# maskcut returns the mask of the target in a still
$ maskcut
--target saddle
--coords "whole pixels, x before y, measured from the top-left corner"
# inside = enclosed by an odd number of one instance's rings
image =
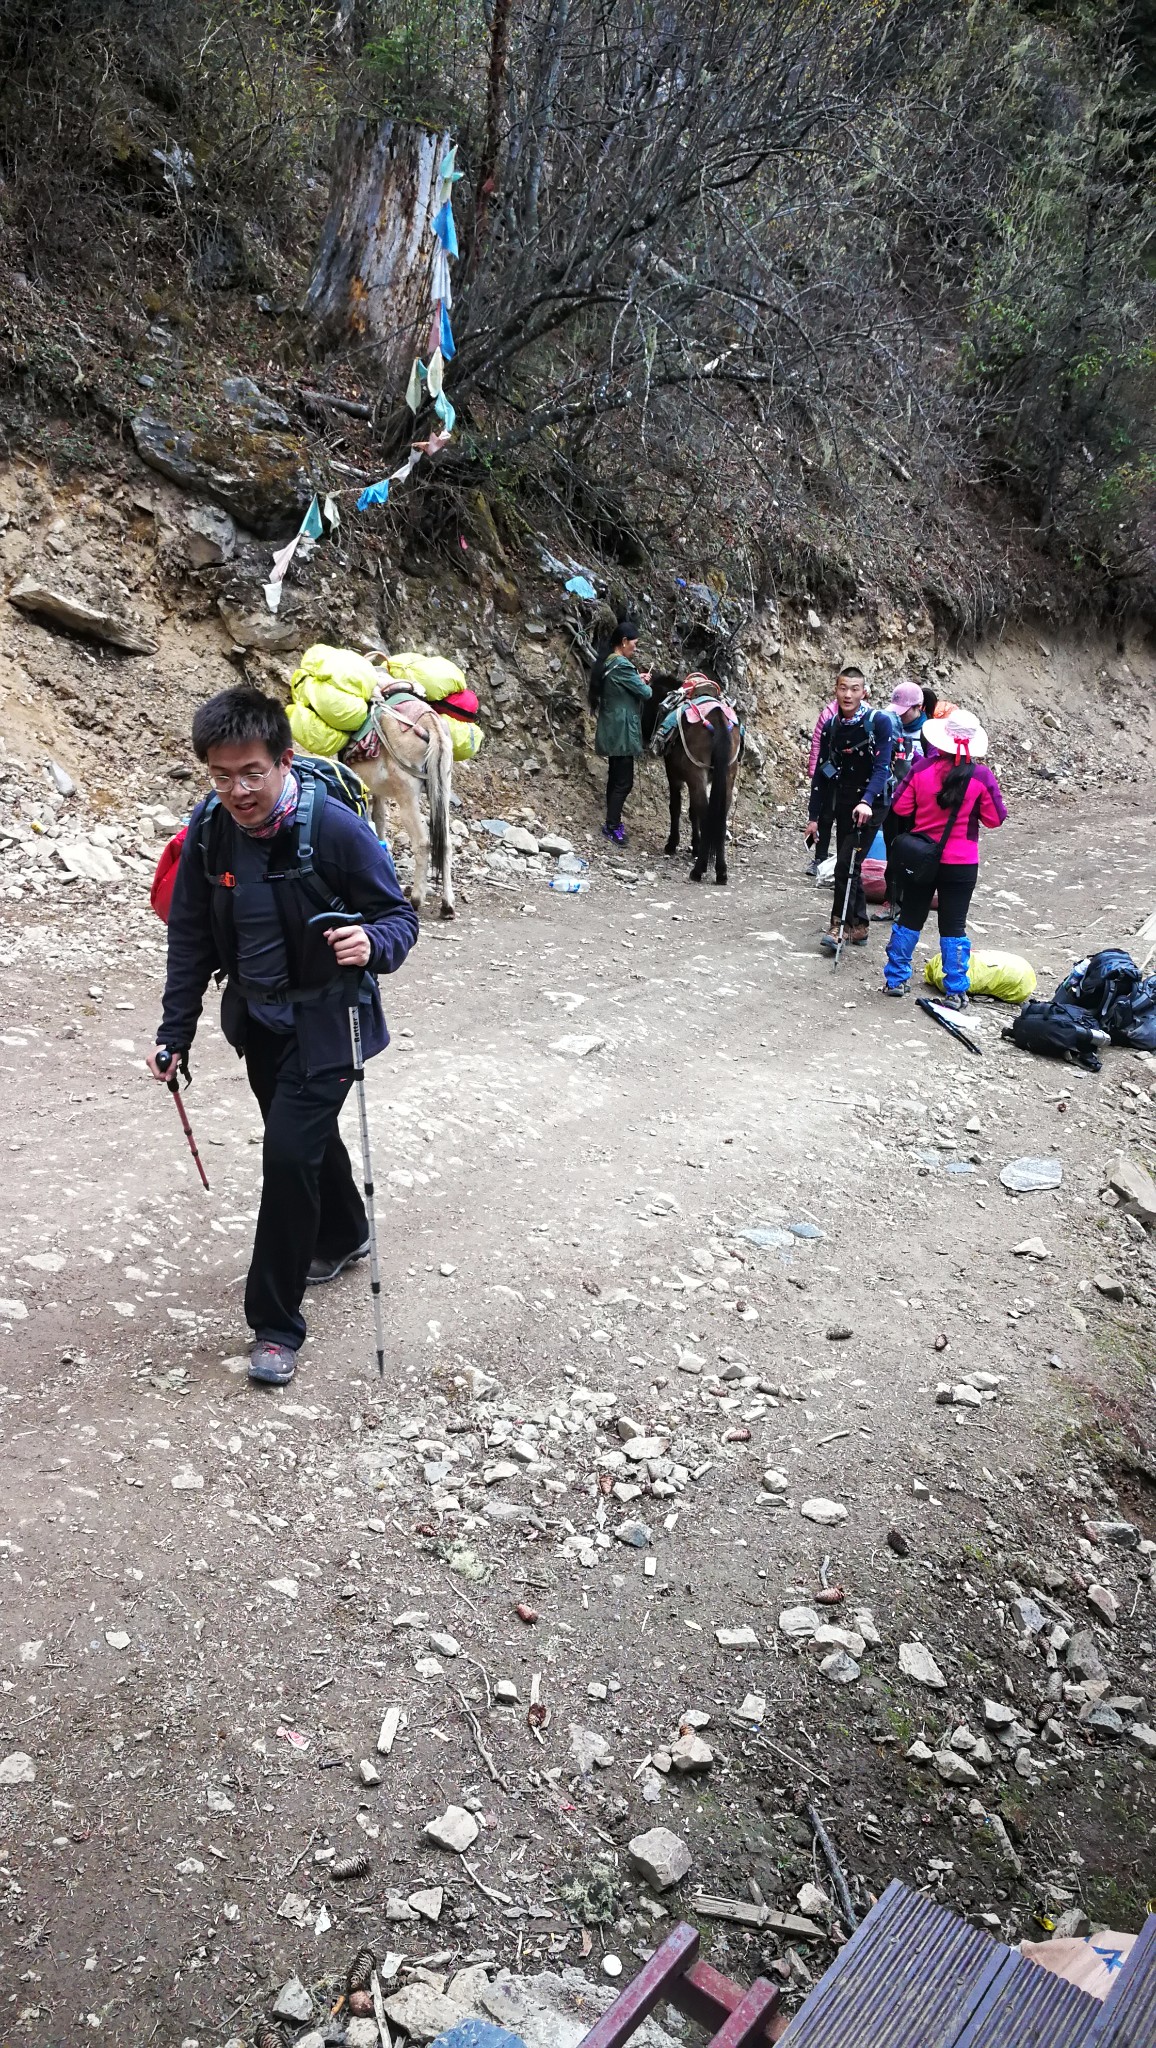
[[[691,672],[680,687],[664,698],[661,708],[662,714],[651,743],[652,751],[661,755],[681,723],[707,725],[713,713],[721,708],[728,730],[738,728],[742,739],[745,735],[737,709],[724,695],[720,685],[704,673]]]
[[[376,702],[384,706],[400,723],[416,728],[421,714],[432,708],[427,699],[417,694],[410,684],[384,681],[378,685]],[[340,760],[351,764],[376,758],[382,753],[382,740],[371,708],[369,715],[341,752]]]

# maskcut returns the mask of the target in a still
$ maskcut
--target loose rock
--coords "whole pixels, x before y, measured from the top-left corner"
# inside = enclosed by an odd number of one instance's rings
[[[470,1848],[477,1839],[480,1831],[477,1820],[465,1808],[450,1804],[443,1814],[427,1822],[423,1830],[425,1837],[440,1847],[456,1853],[461,1853]]]
[[[931,1651],[923,1643],[912,1641],[901,1644],[899,1650],[899,1667],[904,1676],[929,1689],[946,1690],[947,1681]]]
[[[957,1785],[980,1783],[980,1774],[966,1757],[949,1748],[934,1752],[933,1763],[940,1777],[947,1783]]]
[[[454,2027],[462,2018],[461,2008],[427,1983],[413,1982],[384,2000],[384,2010],[392,2026],[408,2034],[413,2041],[424,2044],[434,2041],[438,2035]]]
[[[278,1993],[272,2008],[275,2017],[301,2024],[308,2022],[313,2016],[314,2009],[312,1997],[298,1978],[294,1975],[284,1983]]]
[[[822,1526],[833,1526],[847,1520],[848,1510],[846,1506],[823,1497],[815,1497],[801,1503],[800,1512],[803,1517]]]
[[[692,1856],[685,1842],[666,1827],[657,1827],[631,1839],[628,1844],[628,1854],[631,1865],[654,1891],[664,1892],[674,1887],[686,1877],[692,1866]]]

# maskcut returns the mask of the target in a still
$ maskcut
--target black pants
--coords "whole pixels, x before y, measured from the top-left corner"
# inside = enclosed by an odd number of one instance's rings
[[[933,895],[938,891],[937,921],[940,938],[960,938],[966,935],[966,920],[978,875],[978,863],[940,864],[931,881],[920,886],[909,883],[904,897],[900,922],[906,929],[921,930],[929,914]]]
[[[835,802],[833,784],[828,782],[820,789],[819,808],[817,820],[818,834],[814,850],[816,862],[821,864],[828,856],[835,815]]]
[[[614,756],[608,759],[606,800],[606,825],[611,831],[621,824],[624,803],[633,788],[635,772],[634,756]]]
[[[877,828],[877,819],[875,815],[860,829],[853,820],[854,801],[836,801],[834,822],[837,849],[832,908],[832,925],[837,925],[841,918],[849,871],[858,836],[863,852],[869,846]],[[847,920],[850,925],[866,925],[868,921],[867,903],[862,881],[862,862],[859,858],[848,904]]]
[[[262,1194],[245,1297],[246,1319],[258,1338],[299,1348],[307,1331],[300,1309],[309,1265],[314,1256],[337,1258],[363,1244],[368,1234],[367,1216],[338,1127],[339,1114],[352,1083],[352,1066],[304,1077],[295,1034],[280,1035],[250,1020],[245,1051],[247,1075],[262,1112],[264,1127]]]
[[[895,839],[905,830],[910,830],[911,821],[898,818],[889,808],[883,818],[882,825],[887,861],[885,884],[887,901],[893,912],[898,910],[902,893],[902,876],[898,868],[891,862],[891,853]]]

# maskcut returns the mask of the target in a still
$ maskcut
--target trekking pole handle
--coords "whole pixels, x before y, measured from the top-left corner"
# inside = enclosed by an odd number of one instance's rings
[[[164,1048],[157,1051],[155,1056],[157,1069],[167,1077],[166,1086],[175,1093],[179,1088],[179,1067],[180,1053]],[[178,1069],[170,1073],[170,1068]]]
[[[360,913],[331,910],[317,913],[307,920],[307,928],[364,925],[364,917]],[[355,1007],[364,969],[359,967],[343,967],[341,971],[343,983],[351,1007]]]

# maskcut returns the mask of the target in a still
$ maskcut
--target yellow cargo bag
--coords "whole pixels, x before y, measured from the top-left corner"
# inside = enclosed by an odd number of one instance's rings
[[[318,644],[308,648],[291,680],[292,703],[309,715],[301,719],[301,731],[310,733],[309,748],[326,756],[334,755],[365,722],[370,702],[381,676],[365,658],[351,651]],[[322,728],[333,730],[338,736],[335,742],[321,739]]]
[[[1013,1004],[1026,1003],[1037,987],[1037,976],[1027,959],[1015,954],[999,952],[972,952],[969,965],[969,990],[974,995],[985,995]],[[937,954],[925,964],[924,981],[940,992],[945,988],[941,956]]]
[[[413,652],[404,652],[388,657],[387,664],[390,675],[396,680],[409,682],[418,686],[432,703],[468,687],[467,678],[461,668],[444,657]]]
[[[325,722],[308,705],[298,701],[290,703],[286,710],[295,745],[301,752],[327,757],[335,757],[348,742],[349,734]]]
[[[472,759],[480,749],[484,736],[481,726],[475,722],[467,722],[457,718],[443,716],[443,722],[450,730],[453,748],[453,757],[456,762]]]
[[[366,703],[382,679],[382,671],[362,655],[348,649],[330,647],[319,643],[311,646],[306,650],[292,680],[293,688],[302,679],[307,678],[345,693],[356,694]]]

